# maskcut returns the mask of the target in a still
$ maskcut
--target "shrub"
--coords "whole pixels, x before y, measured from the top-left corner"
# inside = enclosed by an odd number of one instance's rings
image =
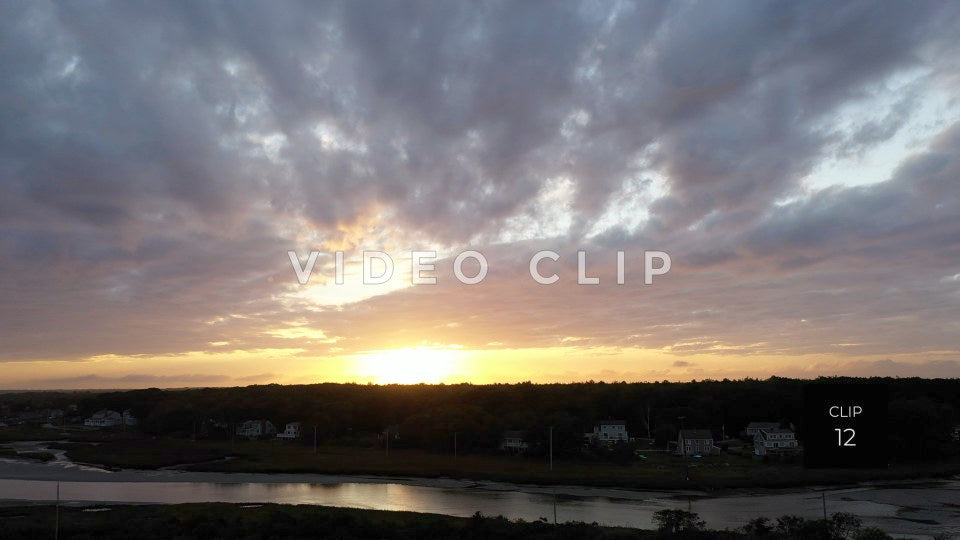
[[[772,534],[774,530],[774,528],[769,519],[765,517],[757,517],[746,524],[742,529],[744,534],[751,536],[758,536],[756,537],[768,536]]]
[[[892,540],[892,537],[879,528],[869,527],[858,531],[854,537],[855,540]]]
[[[705,522],[699,518],[698,514],[693,512],[677,509],[666,509],[655,512],[653,516],[653,520],[660,532],[664,532],[672,535],[686,533],[702,531],[705,527]]]

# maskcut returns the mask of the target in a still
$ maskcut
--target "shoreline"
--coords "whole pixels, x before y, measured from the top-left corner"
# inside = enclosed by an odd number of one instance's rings
[[[295,505],[425,513],[467,518],[477,512],[533,522],[549,516],[558,509],[562,521],[596,522],[604,526],[649,528],[654,512],[664,509],[690,509],[690,504],[713,529],[739,528],[755,517],[775,519],[788,514],[818,520],[823,503],[832,511],[858,515],[865,523],[898,534],[934,534],[945,530],[960,531],[960,523],[951,508],[960,490],[960,480],[915,479],[910,481],[810,488],[732,490],[721,493],[690,490],[637,490],[625,488],[601,488],[576,485],[550,486],[444,478],[434,479],[394,476],[291,474],[123,470],[114,472],[87,469],[73,466],[20,463],[0,460],[0,507],[53,504],[59,482],[61,506],[84,508],[107,505],[169,507],[185,504]],[[925,502],[917,506],[916,497],[921,496]]]
[[[0,459],[0,480],[15,480],[49,482],[90,483],[104,482],[133,483],[159,482],[166,483],[257,484],[300,484],[323,485],[352,484],[389,484],[446,489],[471,489],[500,492],[520,492],[536,494],[581,497],[600,497],[623,500],[641,500],[653,498],[696,498],[753,497],[782,494],[857,491],[867,489],[887,489],[932,486],[946,486],[960,481],[960,474],[944,478],[928,477],[898,480],[867,481],[845,484],[797,486],[780,488],[731,488],[714,491],[694,489],[663,489],[573,484],[544,484],[463,478],[357,474],[288,473],[197,471],[170,468],[158,469],[126,469],[110,470],[84,464],[59,462],[41,463],[26,460]]]
[[[547,524],[539,521],[509,520],[491,516],[454,516],[435,513],[285,504],[190,503],[163,505],[149,504],[101,503],[89,506],[61,505],[57,514],[57,531],[107,539],[197,537],[216,538],[235,538],[248,535],[252,528],[267,528],[272,538],[334,537],[339,538],[432,538],[456,540],[462,538],[550,538],[561,536],[569,538],[585,536],[598,539],[623,538],[625,532],[634,538],[656,538],[655,531],[582,523]],[[50,506],[39,504],[5,505],[0,501],[0,520],[6,524],[4,538],[25,538],[44,537],[53,532]]]
[[[121,469],[117,470],[97,469],[76,463],[74,467],[53,466],[24,460],[0,459],[0,480],[18,480],[48,482],[88,483],[105,482],[136,482],[239,484],[300,484],[323,485],[350,484],[389,484],[446,489],[476,489],[490,491],[515,491],[583,497],[604,497],[613,499],[638,500],[664,495],[710,497],[707,492],[696,490],[645,490],[616,487],[601,487],[571,484],[561,485],[545,485],[445,477],[430,478],[409,476],[293,473],[227,472],[193,471],[174,469]]]
[[[960,477],[960,457],[943,461],[898,463],[875,469],[805,469],[794,463],[762,463],[740,452],[693,462],[686,465],[666,454],[648,454],[649,460],[628,465],[572,459],[558,463],[556,470],[547,471],[546,466],[531,459],[479,453],[464,455],[458,460],[450,455],[414,449],[400,449],[386,460],[382,451],[366,447],[353,447],[327,444],[312,452],[304,445],[277,444],[273,441],[249,441],[191,440],[169,437],[149,437],[133,434],[87,432],[81,437],[65,433],[23,433],[24,439],[14,439],[12,431],[2,443],[23,451],[45,451],[56,455],[55,461],[102,471],[138,470],[201,473],[260,474],[274,477],[315,475],[322,477],[372,478],[387,482],[399,478],[422,484],[453,479],[462,482],[540,486],[581,486],[598,489],[691,493],[714,495],[761,492],[776,493],[843,488],[855,486],[948,480]]]
[[[820,482],[802,482],[780,485],[671,486],[669,482],[654,481],[649,485],[637,485],[630,482],[610,483],[605,479],[529,477],[525,475],[491,474],[460,475],[441,472],[434,474],[409,474],[384,472],[340,470],[328,472],[307,470],[251,471],[219,469],[215,466],[233,461],[234,455],[203,462],[185,463],[153,468],[120,467],[71,459],[67,450],[48,447],[60,440],[8,442],[4,444],[22,451],[44,451],[54,455],[55,459],[46,462],[8,457],[0,457],[0,480],[21,480],[59,482],[146,482],[236,484],[391,484],[448,489],[476,489],[497,492],[516,491],[538,494],[635,500],[646,498],[705,498],[757,496],[802,493],[837,492],[847,490],[878,489],[918,486],[945,485],[960,481],[960,473],[953,467],[941,474],[909,475],[910,470],[902,470],[903,475],[884,478],[842,481],[834,483]]]

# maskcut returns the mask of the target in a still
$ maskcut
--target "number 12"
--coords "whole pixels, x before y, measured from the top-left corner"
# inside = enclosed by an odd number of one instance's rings
[[[855,430],[852,428],[840,429],[842,428],[837,428],[833,430],[837,433],[838,442],[838,446],[843,446],[847,447],[856,446],[856,443],[852,442],[855,436]],[[849,433],[849,436],[844,443],[843,439],[843,435]]]

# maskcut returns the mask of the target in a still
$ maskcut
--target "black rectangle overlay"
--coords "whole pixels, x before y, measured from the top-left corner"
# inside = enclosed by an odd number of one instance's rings
[[[804,466],[810,468],[881,468],[887,466],[888,444],[886,433],[887,419],[888,389],[885,384],[827,384],[811,383],[804,386],[804,413],[803,424]]]

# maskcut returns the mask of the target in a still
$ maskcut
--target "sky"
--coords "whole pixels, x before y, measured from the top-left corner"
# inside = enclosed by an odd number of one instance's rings
[[[0,388],[136,388],[352,381],[361,383],[672,380],[825,375],[959,377],[960,356],[960,2],[778,2],[725,0],[705,2],[0,2]],[[383,250],[396,262],[393,278],[381,286],[362,283],[362,251]],[[484,254],[489,274],[477,285],[460,284],[453,272],[453,258],[467,249]],[[436,251],[435,285],[412,284],[411,251]],[[539,267],[560,277],[553,285],[538,285],[529,274],[530,257],[543,249],[559,254]],[[671,271],[644,284],[644,252],[669,253]],[[287,252],[320,254],[307,285],[300,285]],[[577,252],[583,250],[586,274],[601,279],[599,285],[578,285]],[[334,252],[344,252],[343,284],[336,279]],[[617,284],[618,251],[624,252],[625,283]]]

